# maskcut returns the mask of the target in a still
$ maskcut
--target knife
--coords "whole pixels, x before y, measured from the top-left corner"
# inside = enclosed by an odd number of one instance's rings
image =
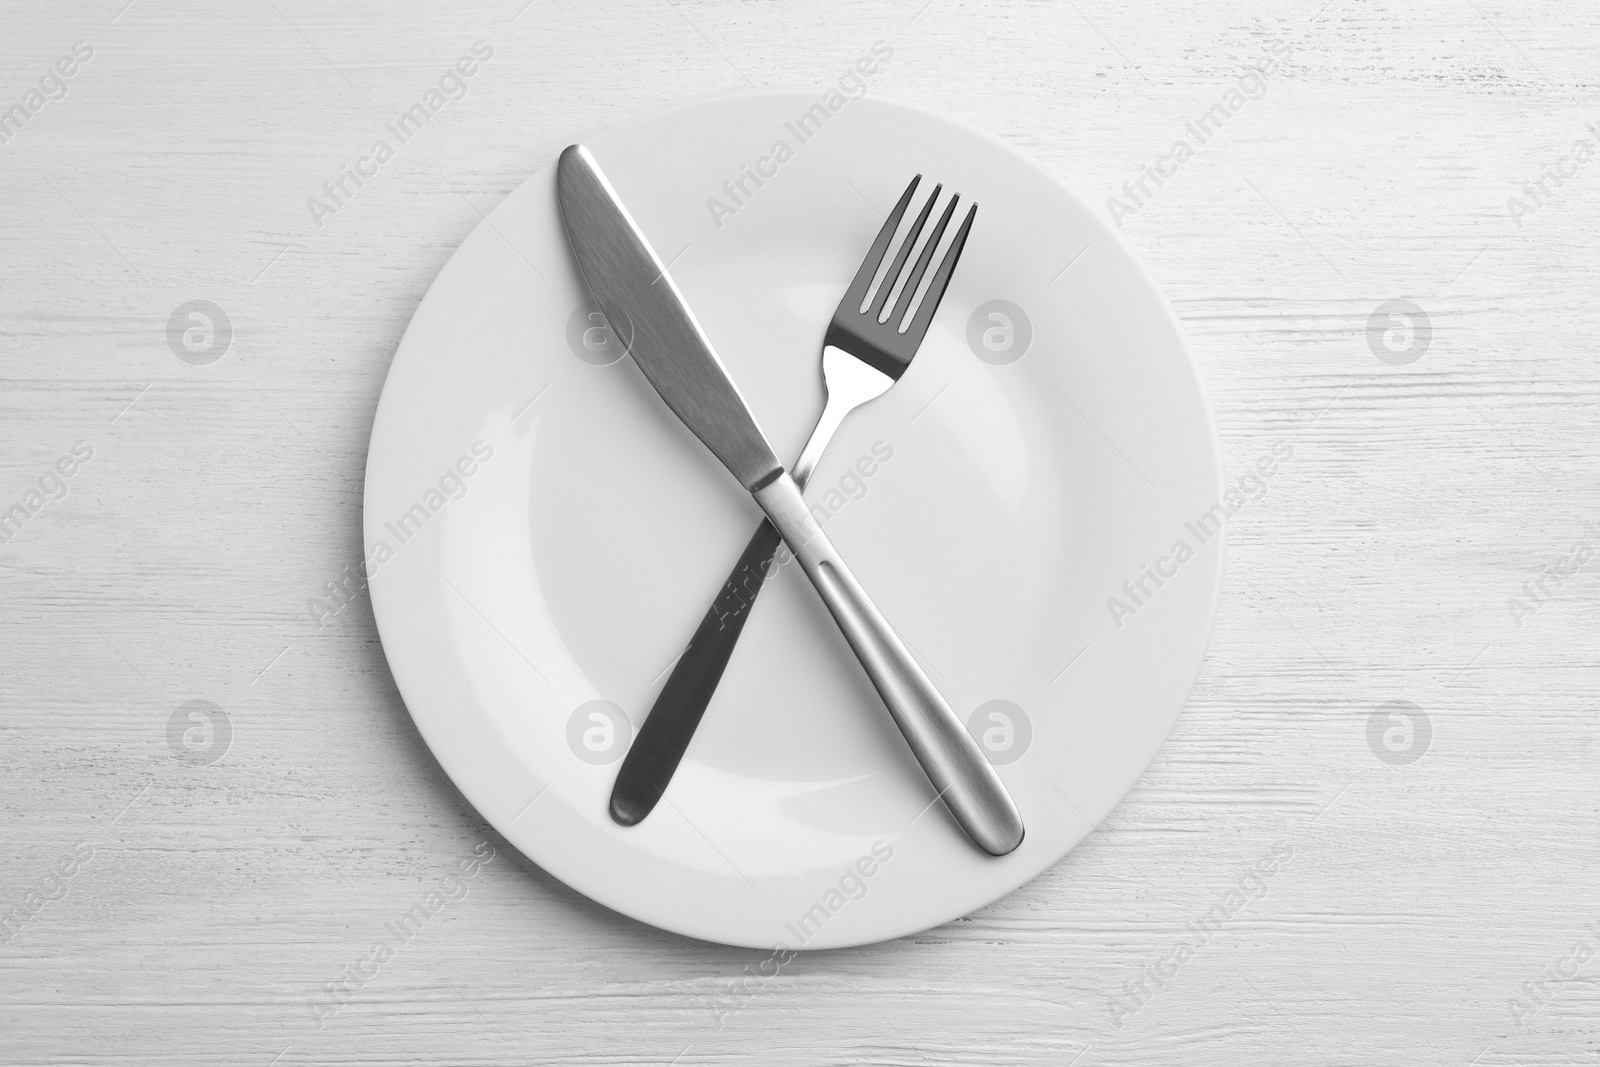
[[[564,149],[557,166],[558,199],[566,232],[582,277],[608,320],[632,322],[633,336],[627,351],[666,403],[754,497],[800,562],[867,673],[928,778],[962,829],[983,851],[998,857],[1016,849],[1025,835],[1020,813],[996,771],[867,595],[811,515],[798,488],[777,457],[666,268],[588,150],[580,144]]]

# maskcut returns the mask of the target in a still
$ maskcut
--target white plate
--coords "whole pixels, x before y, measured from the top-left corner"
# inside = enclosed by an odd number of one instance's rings
[[[1222,538],[1197,536],[1194,523],[1222,498],[1218,439],[1197,370],[1169,305],[1115,234],[1051,176],[998,140],[937,115],[873,97],[848,101],[802,144],[793,125],[823,93],[785,90],[722,95],[633,120],[586,141],[671,270],[780,455],[797,453],[821,406],[819,347],[827,320],[888,209],[916,171],[981,205],[955,279],[911,369],[892,390],[848,419],[817,470],[807,499],[837,506],[827,532],[962,718],[975,714],[1028,827],[1022,847],[1000,860],[982,855],[949,819],[803,574],[787,566],[770,583],[664,802],[635,829],[612,824],[606,802],[624,747],[760,517],[754,503],[666,408],[632,364],[585,348],[585,300],[558,219],[550,167],[523,183],[461,244],[422,302],[394,359],[375,420],[367,472],[365,523],[374,607],[388,659],[411,714],[441,764],[482,815],[531,859],[591,898],[650,924],[708,940],[762,948],[850,946],[922,930],[970,912],[1023,884],[1081,840],[1132,786],[1170,730],[1199,667],[1219,592]],[[729,198],[746,165],[769,175]]]

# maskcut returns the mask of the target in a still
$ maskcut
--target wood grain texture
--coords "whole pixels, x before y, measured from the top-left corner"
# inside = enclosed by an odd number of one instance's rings
[[[0,1061],[18,1064],[1074,1064],[1573,1064],[1600,1058],[1600,959],[1575,962],[1574,945],[1600,950],[1596,686],[1600,561],[1580,568],[1519,623],[1507,604],[1600,521],[1596,283],[1600,278],[1600,161],[1584,163],[1520,220],[1506,206],[1600,121],[1594,64],[1600,9],[1552,2],[1306,0],[1286,5],[922,0],[877,4],[655,0],[580,6],[522,0],[347,5],[97,0],[0,7],[0,104],[9,107],[81,39],[95,54],[0,152],[0,508],[9,507],[79,440],[95,454],[0,553],[0,910],[19,906],[80,841],[94,854],[0,951]],[[361,484],[368,432],[388,362],[413,308],[450,252],[497,200],[574,138],[656,106],[739,85],[822,83],[880,37],[896,49],[873,91],[926,103],[1010,138],[1097,205],[1137,178],[1276,39],[1294,58],[1122,226],[1183,317],[1215,404],[1231,480],[1280,440],[1295,454],[1233,523],[1224,597],[1207,661],[1179,726],[1135,792],[1085,844],[1033,883],[963,921],[890,944],[803,956],[767,984],[745,981],[764,955],[692,942],[608,913],[520,858],[475,815],[429,756],[393,688],[365,597],[318,630],[304,604],[359,556]],[[478,38],[496,51],[457,101],[319,229],[304,204]],[[343,1010],[319,1027],[307,1004],[395,918],[484,840],[497,858]],[[1138,999],[1115,1002],[1279,841],[1292,851],[1261,895]],[[173,308],[201,297],[227,309],[233,349],[210,367],[179,362],[164,335]],[[196,698],[221,705],[235,730],[226,758],[207,766],[175,760],[165,734],[174,708]],[[1434,332],[1421,360],[1390,366],[1369,346],[1368,316],[1397,296],[1424,307]],[[1391,766],[1368,746],[1368,716],[1395,699],[1425,711],[1433,736],[1421,761]]]

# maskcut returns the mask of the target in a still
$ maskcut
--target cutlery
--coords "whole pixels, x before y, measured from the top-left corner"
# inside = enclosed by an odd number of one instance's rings
[[[959,825],[978,846],[993,856],[1006,855],[1020,844],[1024,834],[1020,813],[992,766],[863,589],[809,511],[794,480],[779,461],[669,273],[587,149],[574,144],[562,152],[557,169],[558,197],[565,229],[582,277],[607,318],[619,321],[623,313],[634,328],[628,352],[663,400],[746,488],[796,556],[870,678],[929,779]]]
[[[835,431],[853,409],[881,395],[901,376],[918,350],[958,260],[977,209],[970,206],[905,333],[898,330],[954,212],[960,196],[952,196],[912,269],[905,276],[893,309],[887,304],[943,187],[937,184],[896,253],[868,307],[869,291],[888,258],[891,242],[921,180],[914,176],[884,223],[841,300],[823,337],[822,359],[825,399],[822,414],[789,474],[802,492]],[[763,519],[676,665],[629,749],[614,784],[609,807],[611,817],[621,825],[636,825],[652,811],[674,774],[722,677],[754,602],[768,575],[781,538],[770,520]]]

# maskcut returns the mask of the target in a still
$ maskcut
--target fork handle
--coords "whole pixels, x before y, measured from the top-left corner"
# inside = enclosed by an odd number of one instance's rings
[[[1019,811],[1000,778],[957,717],[855,579],[806,506],[797,486],[787,472],[752,494],[800,562],[859,659],[931,783],[960,826],[979,847],[993,856],[1006,855],[1022,843],[1024,829]]]
[[[772,523],[764,519],[679,659],[625,757],[613,786],[608,809],[613,820],[624,826],[636,825],[653,810],[672,778],[721,679],[782,539]]]
[[[762,588],[782,539],[769,520],[763,520],[670,674],[625,757],[613,785],[608,809],[613,820],[624,827],[638,824],[651,813],[671,781],[718,686],[756,598]],[[881,393],[889,381],[871,382],[881,375],[838,347],[823,346],[823,367],[827,393],[822,413],[790,473],[802,490],[832,437],[847,414],[866,399]]]

